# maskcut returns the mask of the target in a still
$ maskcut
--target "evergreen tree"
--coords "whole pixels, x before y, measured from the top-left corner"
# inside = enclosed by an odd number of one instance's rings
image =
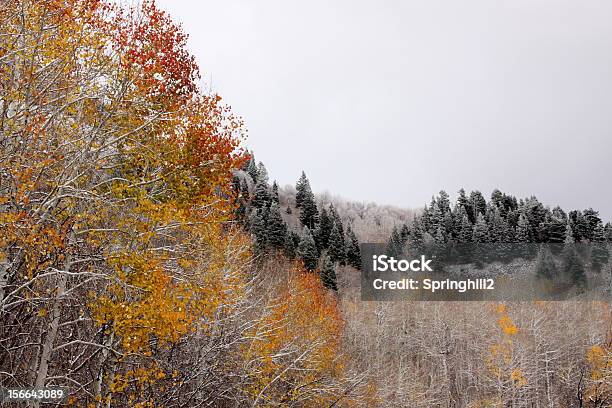
[[[330,217],[332,218],[334,225],[335,223],[338,227],[342,237],[344,237],[344,233],[343,224],[341,219],[334,206],[330,204]]]
[[[292,214],[292,211],[290,206],[288,205],[285,212],[288,214]]]
[[[428,231],[434,236],[438,228],[443,225],[443,216],[439,206],[437,202],[432,202],[430,209],[430,226]]]
[[[360,246],[357,238],[349,224],[347,231],[347,263],[357,269],[361,269],[362,265],[362,261],[361,257]]]
[[[475,245],[473,254],[475,257],[475,263],[480,266],[487,258],[489,254],[484,246],[489,240],[489,235],[488,226],[485,220],[483,213],[479,212],[477,216],[476,221],[473,228],[472,241]]]
[[[263,208],[269,205],[270,201],[270,194],[268,190],[268,185],[262,182],[258,182],[255,187],[255,191],[254,196],[251,202],[251,205],[256,208]]]
[[[296,208],[300,208],[305,195],[307,191],[311,191],[309,182],[303,170],[302,173],[296,184]]]
[[[469,203],[473,213],[473,219],[470,220],[475,224],[479,213],[484,215],[486,212],[486,201],[480,191],[477,190],[470,193]]]
[[[546,242],[553,243],[563,243],[565,238],[565,227],[567,222],[564,218],[560,218],[555,214],[559,214],[554,212],[552,214],[548,214],[545,220],[545,228],[547,232],[546,234],[548,238]]]
[[[267,170],[265,166],[262,162],[259,162],[259,163],[257,167],[257,182],[263,183],[267,185],[269,182],[269,178]]]
[[[327,210],[324,208],[322,208],[319,218],[318,230],[317,239],[317,246],[320,252],[328,248],[329,244],[330,235],[333,227],[333,220],[328,214]]]
[[[564,243],[567,246],[572,245],[576,242],[574,233],[571,226],[570,222],[569,221],[566,225]]]
[[[303,225],[311,229],[314,229],[318,221],[318,210],[315,201],[314,195],[308,187],[304,196],[302,200],[301,205],[300,220]]]
[[[567,219],[567,215],[566,214],[561,207],[557,206],[552,210],[552,215],[558,219],[566,221],[565,220]]]
[[[246,169],[247,174],[249,174],[253,182],[253,183],[257,183],[258,179],[258,171],[256,163],[254,157],[255,156],[251,154],[251,156],[247,164]]]
[[[496,243],[504,243],[506,236],[506,226],[505,221],[502,217],[498,207],[494,207],[490,210],[489,235],[489,242]]]
[[[271,200],[276,203],[280,205],[279,198],[278,185],[276,181],[274,181],[272,186],[271,193]]]
[[[608,242],[612,242],[612,223],[609,222],[605,224],[604,233],[605,237]]]
[[[410,230],[407,224],[403,224],[400,230],[400,236],[402,247],[407,243],[410,235]]]
[[[437,201],[439,209],[443,215],[449,213],[450,213],[451,209],[450,208],[450,202],[448,193],[447,193],[443,190],[442,189],[439,193],[439,197]]]
[[[601,271],[602,266],[606,264],[609,260],[609,251],[607,246],[605,237],[604,232],[604,228],[600,219],[593,230],[592,238],[591,261],[594,270]]]
[[[581,211],[574,210],[576,211],[570,211],[569,215],[570,225],[573,232],[575,241],[579,241],[589,238],[589,231],[590,227],[588,222],[584,217]]]
[[[475,243],[485,243],[489,242],[489,233],[488,226],[482,213],[479,212],[473,229],[472,240]]]
[[[318,261],[318,254],[316,246],[314,240],[310,231],[307,227],[305,227],[300,241],[298,246],[297,253],[300,258],[303,262],[306,269],[312,271],[316,269]]]
[[[603,223],[599,216],[599,212],[592,209],[593,208],[589,208],[584,210],[582,214],[584,219],[585,225],[585,236],[587,240],[592,240],[594,231],[598,224]]]
[[[529,222],[525,214],[521,213],[519,217],[515,235],[515,241],[519,243],[527,243],[532,242],[531,237],[531,227]]]
[[[491,204],[495,207],[499,209],[503,209],[504,208],[503,199],[504,198],[502,192],[498,189],[494,189],[491,195]]]
[[[297,246],[295,242],[294,235],[296,235],[297,234],[293,231],[288,231],[286,235],[285,236],[284,248],[283,248],[285,256],[290,260],[291,260],[295,259],[296,255]],[[299,235],[298,238],[299,240]]]
[[[468,215],[464,212],[459,233],[457,237],[459,243],[466,244],[472,242],[473,230],[472,224],[469,220]]]
[[[261,209],[252,211],[249,221],[250,229],[253,237],[254,247],[254,252],[255,256],[259,256],[265,253],[267,245],[266,238],[266,222],[263,214]]]
[[[286,225],[282,219],[280,212],[280,209],[277,203],[273,202],[270,207],[268,218],[268,221],[266,226],[267,244],[271,247],[276,249],[280,249],[284,247],[286,236]]]
[[[539,279],[552,279],[556,274],[556,268],[553,257],[548,245],[545,244],[540,246],[536,263],[536,277]]]
[[[525,201],[523,208],[523,213],[527,217],[531,229],[530,232],[530,237],[532,240],[532,242],[542,242],[546,239],[542,235],[541,225],[542,227],[544,223],[546,215],[546,210],[542,204],[538,201],[536,197],[533,196]]]
[[[332,230],[330,234],[328,254],[333,262],[338,262],[344,265],[346,258],[346,250],[343,236],[340,230],[338,222],[333,224]]]
[[[470,223],[473,223],[473,210],[467,197],[466,198],[466,194],[465,189],[461,188],[458,193],[458,196],[456,204],[456,208],[459,212],[462,208],[468,216]],[[462,220],[463,216],[462,214],[459,219]]]
[[[327,255],[323,260],[320,275],[321,280],[324,286],[337,292],[337,281],[335,267],[333,261]]]
[[[397,258],[401,256],[403,252],[403,247],[400,234],[396,226],[394,226],[386,247],[386,254],[393,257]]]
[[[435,253],[439,256],[443,256],[444,253],[446,248],[446,242],[445,235],[446,235],[442,226],[439,226],[436,231],[436,233],[434,236],[434,247]]]
[[[581,263],[575,248],[575,235],[569,222],[568,223],[566,229],[566,236],[563,254],[563,271],[565,278],[569,280],[574,284],[581,286],[586,282],[586,277],[583,264]]]
[[[420,218],[420,226],[422,233],[429,231],[431,226],[431,214],[430,210],[427,205],[425,205],[423,211],[423,212]]]
[[[410,233],[409,244],[410,252],[414,254],[420,252],[424,247],[424,233],[421,222],[419,218],[415,217],[412,224]]]

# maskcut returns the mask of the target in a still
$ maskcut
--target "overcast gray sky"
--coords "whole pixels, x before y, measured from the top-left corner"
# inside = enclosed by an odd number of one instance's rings
[[[520,197],[535,194],[547,205],[561,204],[566,209],[595,207],[607,221],[612,217],[610,180],[612,173],[612,1],[579,0],[444,1],[236,0],[157,0],[190,34],[190,47],[208,81],[245,120],[250,133],[247,144],[281,184],[293,184],[304,168],[315,191],[329,191],[347,198],[408,207],[420,207],[442,188],[455,197],[458,188],[479,189],[488,197],[494,187]]]

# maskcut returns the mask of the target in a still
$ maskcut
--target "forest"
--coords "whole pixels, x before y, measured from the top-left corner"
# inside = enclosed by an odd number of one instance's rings
[[[360,244],[385,242],[390,252],[444,243],[592,243],[594,251],[583,274],[610,277],[609,244],[612,240],[612,225],[592,209],[568,211],[545,206],[534,197],[519,199],[495,190],[488,201],[480,192],[460,192],[454,206],[443,190],[425,208],[412,210],[344,200],[329,194],[315,194],[304,171],[294,186],[278,186],[248,147],[246,124],[219,95],[203,90],[199,68],[187,47],[187,33],[152,1],[126,5],[107,0],[0,0],[0,388],[68,387],[69,395],[63,402],[31,401],[20,406],[125,407],[442,407],[450,408],[555,407],[605,408],[612,405],[612,328],[609,301],[527,302],[362,302],[359,289]]]

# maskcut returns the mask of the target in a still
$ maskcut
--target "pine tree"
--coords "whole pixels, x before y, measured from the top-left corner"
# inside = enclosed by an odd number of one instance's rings
[[[584,285],[586,281],[586,277],[583,264],[581,263],[575,248],[575,242],[574,233],[569,222],[568,223],[566,229],[566,236],[563,254],[563,272],[565,277],[578,286]]]
[[[303,170],[302,173],[296,184],[296,198],[295,196],[296,204],[296,208],[300,208],[305,195],[307,190],[310,191],[310,187],[309,182]]]
[[[410,235],[410,230],[407,224],[403,224],[400,230],[400,236],[402,247],[407,243]]]
[[[322,208],[319,218],[318,230],[317,237],[317,246],[320,252],[327,249],[329,245],[329,240],[332,228],[333,228],[333,220],[328,214],[327,210],[324,208]]]
[[[314,229],[318,221],[318,211],[313,194],[308,187],[303,198],[301,205],[300,220],[303,225],[311,229]]]
[[[530,233],[531,229],[529,222],[527,218],[524,213],[521,213],[519,217],[518,223],[516,229],[515,237],[515,241],[519,243],[527,243],[532,242]]]
[[[439,197],[437,201],[438,206],[440,210],[443,215],[451,212],[450,204],[449,195],[443,190],[442,189],[439,193]]]
[[[570,211],[569,217],[571,228],[574,234],[574,238],[577,242],[585,239],[589,239],[590,231],[589,233],[590,228],[589,224],[586,219],[583,215],[581,211]]]
[[[333,261],[327,255],[323,260],[320,275],[321,280],[324,286],[337,292],[337,281],[335,267]]]
[[[291,260],[295,259],[296,255],[297,246],[295,242],[294,235],[297,234],[293,231],[288,231],[285,237],[284,247],[283,248],[285,256],[290,260]]]
[[[498,189],[494,189],[491,195],[491,204],[495,207],[499,209],[500,209],[504,208],[503,201],[503,196],[502,192]]]
[[[420,218],[414,217],[410,232],[409,245],[410,252],[414,254],[420,252],[424,247],[424,233]]]
[[[592,209],[593,208],[589,208],[584,210],[582,214],[585,222],[586,231],[585,232],[585,237],[590,240],[592,240],[593,236],[594,229],[596,228],[598,224],[602,222],[601,218],[599,216],[599,212]]]
[[[344,265],[346,258],[346,250],[343,236],[338,223],[334,223],[332,230],[330,234],[328,254],[333,262],[338,262]]]
[[[279,204],[279,198],[278,185],[276,181],[274,181],[272,185],[271,194],[271,200],[276,203]]]
[[[386,254],[395,258],[397,258],[401,256],[403,252],[403,247],[400,234],[396,226],[394,226],[390,235],[386,248]]]
[[[462,244],[466,244],[472,242],[473,230],[472,224],[469,220],[468,216],[464,213],[461,223],[460,230],[458,236],[458,242]]]
[[[268,190],[268,183],[258,182],[255,187],[255,191],[254,196],[251,202],[251,205],[256,208],[263,208],[269,205],[270,201],[270,194]]]
[[[330,210],[329,212],[334,224],[338,226],[341,236],[344,237],[344,233],[343,224],[341,218],[333,205],[330,205]]]
[[[498,206],[491,209],[490,219],[489,238],[489,242],[496,243],[504,243],[506,236],[506,227],[505,222],[501,216]]]
[[[477,265],[479,265],[486,260],[489,255],[484,245],[489,241],[489,235],[488,226],[485,220],[483,213],[479,212],[476,218],[476,222],[473,228],[472,241],[475,245],[473,254],[475,257],[475,261]]]
[[[434,236],[434,248],[437,254],[441,255],[445,251],[446,245],[445,233],[443,227],[439,226],[436,231],[435,235]]]
[[[266,228],[267,244],[271,247],[277,249],[282,249],[285,243],[286,235],[286,225],[282,219],[280,212],[280,209],[277,203],[273,202],[270,207]]]
[[[318,258],[318,254],[314,240],[310,231],[307,227],[305,227],[300,241],[298,246],[297,253],[300,258],[303,262],[306,269],[312,271],[317,268]]]
[[[571,226],[570,222],[569,221],[566,225],[564,241],[564,244],[567,246],[572,245],[576,242],[574,233]]]
[[[489,233],[488,226],[482,213],[479,212],[473,229],[472,240],[475,243],[485,243],[489,242]]]
[[[553,243],[563,243],[565,238],[565,227],[567,222],[565,218],[559,218],[554,211],[553,213],[546,216],[545,223],[546,234],[548,238],[546,242]]]
[[[361,257],[360,246],[357,237],[352,229],[349,224],[347,231],[347,238],[346,242],[347,252],[346,250],[347,258],[347,263],[357,269],[361,269],[362,265],[362,261]]]
[[[469,203],[473,213],[473,219],[472,221],[475,225],[479,213],[484,215],[486,212],[486,201],[480,191],[477,190],[470,193]]]
[[[462,187],[458,192],[458,196],[456,204],[456,210],[460,211],[462,208],[468,216],[471,224],[472,222],[473,224],[473,211],[470,204],[465,191]],[[463,218],[461,215],[461,219]]]
[[[257,182],[263,183],[267,185],[269,181],[269,178],[267,170],[265,166],[262,162],[259,162],[257,168]]]
[[[556,274],[556,268],[553,257],[548,245],[544,244],[540,246],[540,248],[536,262],[536,277],[539,279],[552,279]]]
[[[253,182],[253,183],[257,183],[258,179],[258,171],[256,163],[254,157],[255,156],[251,154],[251,156],[248,162],[246,167],[246,171],[250,176]]]
[[[604,234],[608,242],[612,242],[612,223],[608,222],[609,223],[606,223],[604,230]]]
[[[594,270],[599,272],[603,266],[609,261],[610,254],[607,246],[605,237],[604,232],[604,228],[600,219],[593,230],[592,239],[591,262]]]
[[[266,221],[264,218],[263,210],[259,209],[260,210],[253,210],[249,218],[250,230],[253,236],[254,250],[255,256],[259,256],[266,252],[267,247],[266,234]]]
[[[439,226],[443,226],[443,215],[437,202],[432,202],[430,209],[430,226],[428,231],[434,236]]]

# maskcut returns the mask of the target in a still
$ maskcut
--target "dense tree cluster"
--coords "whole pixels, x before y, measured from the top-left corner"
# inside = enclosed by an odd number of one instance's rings
[[[498,190],[494,190],[488,202],[480,191],[472,191],[469,195],[461,188],[455,204],[451,205],[448,194],[444,191],[433,197],[431,203],[425,207],[421,216],[415,216],[411,225],[404,224],[394,227],[387,244],[387,252],[391,254],[399,254],[408,249],[415,251],[426,250],[447,250],[454,248],[488,251],[487,253],[478,254],[480,258],[491,260],[509,260],[516,256],[531,258],[536,255],[534,244],[542,243],[563,245],[564,268],[569,271],[575,281],[584,281],[584,276],[574,243],[589,243],[592,250],[590,254],[591,265],[597,271],[609,261],[609,252],[606,243],[611,241],[612,224],[608,223],[604,226],[598,212],[590,208],[583,211],[575,210],[567,213],[558,206],[552,209],[546,207],[534,196],[519,200]],[[540,276],[547,276],[551,268],[549,254],[541,251],[539,259]],[[524,249],[517,252],[515,248]]]
[[[315,197],[306,174],[302,173],[296,184],[295,204],[294,209],[289,203],[284,212],[286,217],[298,211],[299,227],[292,229],[284,219],[280,206],[278,187],[275,181],[270,186],[267,169],[262,162],[257,163],[252,152],[249,159],[233,177],[233,187],[237,197],[236,217],[252,233],[255,245],[255,255],[261,258],[272,252],[281,252],[290,259],[300,259],[308,271],[319,269],[322,280],[327,287],[337,290],[335,268],[339,265],[349,265],[357,269],[361,269],[361,256],[359,242],[349,223],[345,225],[333,205],[318,207]]]

